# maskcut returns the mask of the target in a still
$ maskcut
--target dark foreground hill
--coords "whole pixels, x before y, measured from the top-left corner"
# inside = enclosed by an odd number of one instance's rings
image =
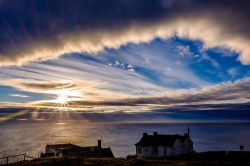
[[[204,153],[198,153],[194,154],[175,157],[162,159],[141,159],[131,158],[127,159],[113,158],[51,158],[37,159],[29,161],[25,161],[9,165],[22,166],[71,166],[69,165],[76,166],[250,166],[250,153],[248,152],[240,153],[242,152],[232,152],[228,153],[222,152],[206,152]]]

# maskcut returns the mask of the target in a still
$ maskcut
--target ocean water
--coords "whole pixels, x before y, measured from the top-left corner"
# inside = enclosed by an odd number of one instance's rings
[[[111,124],[101,123],[44,123],[24,122],[22,123],[4,123],[0,124],[0,157],[10,155],[25,153],[31,156],[37,157],[43,151],[46,144],[61,143],[71,143],[83,146],[93,146],[97,145],[97,140],[101,138],[103,147],[111,147],[115,157],[126,157],[124,156],[135,154],[135,143],[138,142],[144,132],[151,134],[155,131],[161,134],[184,134],[189,126],[191,132],[191,137],[194,143],[194,150],[199,152],[204,151],[233,150],[239,150],[239,145],[244,145],[246,150],[250,150],[250,123],[205,123],[187,124],[183,123],[177,124],[147,124],[139,123],[119,124],[115,123]]]

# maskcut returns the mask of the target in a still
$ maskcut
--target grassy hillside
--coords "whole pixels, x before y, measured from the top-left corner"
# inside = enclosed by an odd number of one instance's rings
[[[206,152],[204,153],[200,153],[194,154],[175,157],[162,159],[137,159],[133,158],[129,159],[121,159],[117,158],[113,159],[107,158],[53,158],[35,159],[35,160],[16,163],[10,165],[25,166],[66,166],[70,165],[75,166],[166,166],[164,165],[173,166],[250,166],[250,158],[248,152],[244,153],[234,152],[229,153],[221,152]]]
[[[11,165],[26,166],[70,166],[68,165],[77,166],[163,166],[167,165],[172,166],[241,166],[243,165],[250,166],[250,162],[227,161],[195,160],[190,161],[180,160],[168,160],[164,159],[160,160],[147,160],[125,159],[102,159],[90,158],[86,159],[76,158],[50,158],[48,159],[38,159],[30,161],[21,162]]]

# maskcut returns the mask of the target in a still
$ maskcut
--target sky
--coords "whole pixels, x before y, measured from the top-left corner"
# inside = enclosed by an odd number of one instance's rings
[[[220,0],[222,1],[208,0],[201,1],[195,0],[114,0],[107,1],[97,0],[21,0],[0,0],[0,116],[4,117],[24,119],[50,119],[52,114],[60,112],[65,119],[79,119],[91,121],[158,121],[162,122],[183,121],[250,121],[250,115],[250,44],[249,1]],[[25,109],[30,111],[20,112]]]

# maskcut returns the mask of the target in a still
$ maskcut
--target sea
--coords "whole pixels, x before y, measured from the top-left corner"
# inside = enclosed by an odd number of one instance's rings
[[[79,123],[59,123],[29,122],[21,122],[17,123],[0,123],[0,157],[24,153],[30,156],[37,157],[40,153],[44,151],[46,144],[69,143],[76,144],[82,146],[93,146],[97,145],[97,140],[101,138],[103,147],[110,147],[116,157],[124,157],[135,154],[135,145],[141,138],[144,132],[151,134],[156,131],[160,134],[182,134],[186,133],[188,128],[190,128],[190,134],[194,144],[194,150],[198,152],[209,151],[222,151],[220,150],[230,151],[239,150],[239,146],[243,145],[246,150],[250,150],[250,123],[172,123]]]

